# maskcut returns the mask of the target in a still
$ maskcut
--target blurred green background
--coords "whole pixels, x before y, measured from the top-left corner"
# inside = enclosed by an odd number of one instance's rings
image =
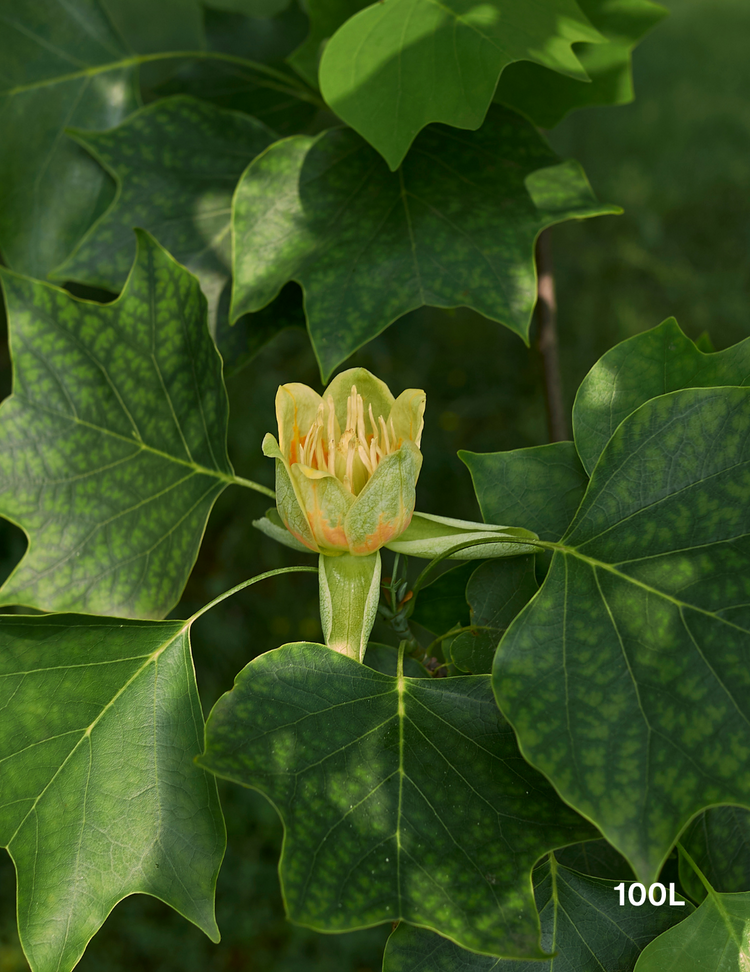
[[[553,230],[562,365],[568,411],[579,382],[598,357],[615,343],[674,315],[691,338],[707,331],[717,350],[750,335],[750,57],[750,4],[745,0],[667,0],[671,15],[634,52],[636,102],[629,106],[586,110],[572,115],[549,136],[558,153],[581,161],[600,199],[623,205],[625,215],[565,224]],[[218,947],[160,902],[139,895],[122,902],[93,941],[79,967],[84,972],[143,969],[278,972],[377,972],[388,926],[334,937],[321,935],[285,923],[276,870],[283,831],[272,807],[260,795],[221,783],[229,836],[227,856],[219,881],[217,912],[224,939]],[[508,331],[469,312],[421,310],[401,320],[346,363],[364,365],[384,379],[395,393],[413,385],[427,390],[428,409],[417,507],[429,512],[478,518],[468,472],[456,457],[456,450],[494,451],[539,444],[547,440],[539,356]],[[205,712],[251,657],[291,640],[320,640],[315,577],[292,575],[268,581],[223,603],[194,626],[194,651]],[[227,378],[231,406],[230,453],[238,474],[272,484],[272,464],[259,453],[263,433],[274,429],[273,398],[277,384],[291,380],[322,387],[304,331],[287,330],[268,345],[243,371]],[[232,486],[216,504],[195,571],[174,616],[185,617],[216,594],[261,571],[305,560],[253,531],[250,521],[262,515],[267,502],[260,495]],[[15,931],[14,873],[8,857],[0,857],[0,972],[27,969]],[[0,527],[0,579],[4,578],[25,549],[23,534],[4,522]],[[0,345],[0,396],[10,392],[10,366],[6,344]]]

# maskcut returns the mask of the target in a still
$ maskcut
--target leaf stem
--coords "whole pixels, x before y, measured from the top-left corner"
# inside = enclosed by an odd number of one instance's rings
[[[243,478],[244,477],[233,476],[230,481],[235,484],[254,490],[267,496],[275,500],[276,496],[274,490],[253,481]]]
[[[536,310],[538,325],[537,347],[542,360],[549,441],[555,442],[569,439],[562,389],[562,379],[559,356],[555,286],[553,272],[550,231],[546,228],[538,237],[536,245],[536,262],[538,278],[538,296]]]
[[[464,549],[485,544],[495,544],[504,543],[520,545],[543,546],[542,542],[532,539],[512,537],[504,537],[499,535],[495,537],[486,537],[473,540],[464,541],[455,545],[431,560],[418,576],[412,589],[414,602],[419,592],[424,585],[430,571],[442,561],[452,556],[457,552]],[[415,606],[412,602],[410,614]],[[517,554],[523,556],[528,554]]]
[[[676,845],[679,854],[683,856],[686,861],[698,877],[703,885],[729,931],[730,936],[737,946],[741,949],[742,944],[729,914],[726,910],[719,895],[712,886],[703,872],[695,861],[685,848],[682,843],[678,841]]]
[[[275,569],[255,576],[222,593],[200,609],[189,618],[187,623],[190,625],[200,617],[215,606],[236,593],[265,579],[284,574],[295,572],[307,572],[318,573],[318,567],[306,566],[295,566]]]

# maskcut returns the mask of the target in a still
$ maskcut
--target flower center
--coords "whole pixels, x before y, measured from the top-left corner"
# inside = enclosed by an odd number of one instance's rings
[[[401,442],[396,435],[392,419],[387,422],[382,415],[374,416],[372,405],[368,405],[367,417],[372,432],[367,431],[364,402],[354,384],[347,402],[346,428],[337,438],[337,425],[332,395],[320,404],[315,420],[306,435],[302,438],[297,453],[299,462],[315,470],[327,472],[339,479],[350,492],[357,495],[372,475],[382,459],[400,448]]]

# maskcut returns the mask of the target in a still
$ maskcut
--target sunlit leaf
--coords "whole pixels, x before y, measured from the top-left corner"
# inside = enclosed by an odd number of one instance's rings
[[[357,12],[368,6],[367,0],[307,0],[306,5],[310,20],[309,32],[304,41],[287,59],[297,72],[312,85],[317,87],[319,60],[326,43],[339,27]]]
[[[146,229],[180,262],[198,276],[209,303],[209,322],[215,326],[219,298],[229,279],[231,260],[230,216],[232,195],[240,176],[250,161],[276,139],[274,134],[263,124],[244,114],[222,110],[187,96],[176,96],[144,107],[119,126],[106,132],[75,132],[76,139],[108,170],[117,183],[117,194],[109,210],[93,226],[67,261],[53,272],[56,279],[77,281],[117,292],[123,288],[135,254],[134,226]]]
[[[17,869],[19,935],[33,972],[69,972],[116,903],[138,891],[160,898],[197,925],[215,942],[219,937],[214,915],[214,892],[225,843],[224,828],[214,779],[194,765],[201,748],[203,723],[190,652],[187,621],[138,622],[67,615],[31,617],[0,615],[0,844],[8,848]]]
[[[704,354],[682,331],[673,317],[658,326],[618,344],[601,358],[584,379],[577,394],[573,411],[573,420],[576,444],[584,466],[590,474],[608,441],[621,421],[651,398],[684,388],[750,384],[750,338],[720,352]]]
[[[330,107],[383,155],[392,170],[397,169],[420,130],[433,121],[472,130],[482,125],[502,70],[515,61],[530,61],[584,82],[588,78],[571,46],[579,41],[603,42],[602,36],[590,23],[575,0],[552,0],[531,4],[524,0],[492,0],[479,4],[464,0],[390,0],[369,6],[346,21],[327,42],[320,63],[320,90]]]
[[[469,306],[527,338],[536,292],[533,245],[541,228],[563,220],[617,211],[596,202],[580,168],[574,163],[561,163],[528,122],[496,105],[479,133],[462,133],[437,125],[421,135],[400,172],[392,174],[375,152],[351,130],[333,130],[316,137],[296,136],[275,144],[249,166],[238,186],[233,209],[234,278],[231,319],[266,306],[288,280],[295,280],[303,287],[311,339],[325,379],[344,359],[406,312],[420,306]]]
[[[598,462],[576,519],[554,551],[551,568],[539,593],[514,621],[497,649],[493,678],[499,705],[515,727],[523,754],[549,777],[564,799],[594,822],[609,841],[626,856],[644,885],[654,880],[681,830],[702,808],[722,802],[750,807],[750,779],[744,770],[750,755],[750,504],[750,391],[738,387],[681,390],[649,401],[620,424]]]
[[[556,953],[553,960],[542,962],[508,961],[470,952],[431,932],[402,923],[389,938],[384,958],[383,972],[623,972],[631,970],[642,949],[652,940],[692,911],[692,905],[654,907],[647,901],[642,907],[634,906],[626,899],[622,907],[614,882],[589,877],[553,862],[538,867],[534,873],[534,891],[542,928],[542,946],[547,953]]]
[[[8,307],[15,393],[0,406],[0,513],[23,528],[30,540],[25,556],[0,591],[0,604],[22,604],[45,610],[68,610],[121,616],[162,617],[177,603],[196,557],[209,511],[224,487],[235,479],[225,450],[228,407],[219,358],[206,327],[206,303],[195,278],[177,263],[146,233],[138,231],[138,256],[120,299],[104,305],[74,299],[68,292],[3,270],[1,275]]]
[[[513,733],[497,711],[487,677],[417,679],[388,677],[317,644],[291,644],[257,657],[239,674],[234,689],[219,700],[207,723],[207,750],[199,762],[214,773],[263,792],[278,809],[286,829],[280,872],[287,911],[293,921],[324,931],[342,931],[402,918],[440,931],[466,946],[505,956],[541,957],[530,877],[531,865],[550,848],[594,836],[593,829],[559,800],[544,779],[520,758]]]

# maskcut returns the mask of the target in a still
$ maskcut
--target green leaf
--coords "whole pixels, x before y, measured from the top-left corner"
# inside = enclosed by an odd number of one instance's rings
[[[635,972],[744,972],[750,962],[750,893],[742,894],[723,894],[710,897],[693,913],[677,926],[667,931],[645,948],[636,965]]]
[[[622,342],[606,353],[589,372],[579,388],[573,410],[573,419],[575,442],[583,464],[590,474],[610,438],[619,424],[645,402],[660,395],[684,388],[750,384],[750,338],[720,352],[704,353],[683,333],[674,318],[669,318],[657,327]]]
[[[340,26],[352,16],[367,6],[367,0],[307,0],[306,5],[310,20],[309,33],[304,41],[286,60],[311,86],[318,87],[318,70],[320,57],[325,44]]]
[[[76,300],[64,290],[2,270],[1,274],[8,308],[15,393],[0,406],[0,513],[22,528],[29,538],[29,550],[0,591],[0,604],[23,604],[43,610],[64,610],[133,617],[163,617],[179,599],[198,552],[207,517],[216,498],[234,478],[226,452],[227,402],[219,358],[206,328],[206,303],[196,279],[170,257],[148,234],[138,230],[138,255],[120,299],[105,305]]]
[[[294,921],[322,931],[340,931],[403,919],[441,931],[466,947],[501,955],[542,957],[530,878],[531,865],[550,848],[594,836],[591,826],[560,802],[544,779],[520,759],[513,732],[499,714],[486,677],[415,679],[382,675],[342,655],[313,644],[290,644],[256,658],[239,674],[234,689],[219,700],[207,722],[206,753],[199,762],[213,773],[262,791],[276,807],[286,827],[280,871],[288,915]]]
[[[419,592],[415,606],[410,616],[412,620],[436,635],[440,635],[456,625],[469,625],[469,607],[467,603],[466,590],[469,579],[476,568],[476,563],[466,562],[443,573]]]
[[[214,916],[214,889],[226,841],[215,781],[193,763],[201,749],[203,722],[191,658],[187,621],[141,622],[60,615],[31,617],[0,615],[0,844],[7,847],[17,869],[19,934],[33,972],[69,972],[114,906],[126,896],[141,891],[165,901],[218,942],[219,936]]]
[[[548,0],[540,4],[530,4],[525,0],[490,0],[480,6],[467,0],[391,0],[371,5],[345,22],[327,43],[320,62],[320,86],[324,98],[338,116],[358,132],[384,157],[392,171],[398,168],[420,130],[433,121],[465,129],[478,129],[483,123],[501,72],[514,61],[528,60],[583,82],[588,78],[571,46],[580,41],[603,42],[601,34],[592,26],[575,0]]]
[[[470,471],[483,518],[489,522],[512,522],[535,532],[543,540],[558,540],[566,530],[582,500],[588,483],[588,479],[572,442],[558,442],[552,444],[498,453],[481,454],[463,451],[458,454]]]
[[[398,667],[398,649],[392,646],[369,641],[363,663],[368,667],[385,675],[396,676]],[[415,659],[410,657],[404,657],[403,662],[404,674],[411,678],[430,678],[432,674]]]
[[[592,24],[606,39],[606,43],[582,43],[575,46],[575,53],[590,79],[590,83],[562,76],[546,67],[526,61],[514,63],[503,72],[493,99],[518,111],[543,128],[553,128],[572,110],[589,106],[631,103],[634,97],[631,66],[631,52],[643,36],[665,17],[668,11],[650,0],[578,0],[580,6]]]
[[[0,244],[6,264],[31,275],[42,276],[62,260],[112,196],[107,176],[80,147],[64,136],[64,129],[70,125],[102,128],[116,125],[137,106],[134,68],[128,47],[97,0],[33,0],[3,0],[0,10]]]
[[[273,17],[288,7],[290,0],[211,0],[211,6],[224,11],[241,14],[251,18],[269,18]]]
[[[471,608],[470,624],[484,630],[462,632],[451,644],[451,659],[459,669],[477,674],[490,674],[495,651],[502,635],[514,618],[538,589],[533,555],[489,562],[475,569],[466,589],[466,597]]]
[[[750,780],[744,770],[750,751],[750,614],[750,504],[750,391],[738,387],[682,390],[649,401],[620,425],[601,456],[575,520],[560,544],[547,544],[555,552],[544,586],[510,626],[496,654],[493,678],[498,703],[516,729],[523,754],[551,780],[564,799],[595,823],[607,840],[623,853],[644,885],[653,882],[682,828],[702,809],[718,802],[750,806]]]
[[[289,279],[303,286],[311,339],[325,380],[348,356],[409,310],[425,305],[448,307],[468,305],[527,339],[536,292],[533,243],[542,228],[565,219],[614,212],[614,208],[597,204],[581,170],[575,163],[562,164],[528,123],[504,109],[494,107],[480,132],[463,134],[437,125],[421,135],[399,174],[390,173],[376,153],[352,131],[332,130],[315,137],[297,136],[275,144],[249,166],[238,185],[233,208],[234,279],[231,319],[259,309],[271,301]]]
[[[750,811],[734,806],[720,806],[707,809],[690,823],[680,840],[715,890],[728,893],[750,891]],[[696,901],[702,901],[706,895],[705,888],[692,869],[680,856],[680,879],[686,891]]]
[[[558,861],[565,867],[593,877],[604,878],[618,882],[624,880],[628,882],[634,881],[635,877],[629,864],[604,838],[570,845],[555,852]]]
[[[692,906],[686,904],[681,907],[656,907],[647,902],[641,907],[633,906],[627,899],[624,906],[619,905],[619,893],[614,890],[615,882],[589,877],[553,862],[538,867],[534,873],[534,891],[542,928],[542,946],[547,953],[555,953],[554,959],[544,962],[507,961],[466,951],[453,942],[421,928],[401,924],[388,939],[382,972],[620,972],[631,969],[642,949],[660,934],[690,913]]]
[[[75,132],[75,137],[117,181],[117,192],[111,207],[92,227],[69,258],[51,274],[57,279],[76,281],[117,292],[122,289],[135,254],[134,226],[153,233],[168,251],[198,277],[209,302],[209,324],[214,331],[220,294],[229,280],[231,259],[230,218],[233,191],[246,165],[276,139],[267,126],[244,114],[225,111],[187,96],[175,96],[143,108],[118,127],[105,132]]]

